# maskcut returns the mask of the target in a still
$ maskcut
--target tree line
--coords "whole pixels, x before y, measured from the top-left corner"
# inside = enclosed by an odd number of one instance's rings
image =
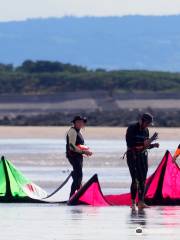
[[[0,94],[48,94],[59,93],[65,91],[70,91],[87,90],[91,91],[98,90],[107,90],[111,92],[116,91],[141,91],[168,92],[172,93],[174,92],[178,93],[180,90],[180,73],[150,71],[130,70],[112,70],[108,71],[103,69],[90,70],[84,67],[70,64],[65,64],[60,62],[42,61],[36,61],[26,60],[19,66],[14,66],[11,64],[0,64]]]

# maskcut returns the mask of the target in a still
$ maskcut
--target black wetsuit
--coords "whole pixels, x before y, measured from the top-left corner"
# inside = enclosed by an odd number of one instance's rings
[[[147,151],[137,150],[136,147],[139,147],[144,146],[144,140],[148,139],[149,137],[149,132],[148,128],[144,129],[141,128],[139,123],[135,123],[135,124],[130,125],[127,130],[126,136],[127,148],[127,162],[132,180],[131,187],[131,200],[135,200],[138,191],[138,199],[142,201],[144,200],[145,183],[147,175],[148,169],[148,155]],[[152,147],[151,145],[150,148]]]
[[[81,151],[76,148],[77,145],[82,145],[84,144],[84,140],[79,130],[72,127],[69,132],[72,131],[76,131],[76,136],[74,150],[72,145],[72,148],[70,142],[69,137],[70,137],[67,133],[66,142],[66,155],[69,161],[73,168],[72,176],[73,180],[73,184],[72,182],[70,197],[75,193],[75,191],[79,189],[81,185],[83,175],[82,171],[83,163],[83,155]]]

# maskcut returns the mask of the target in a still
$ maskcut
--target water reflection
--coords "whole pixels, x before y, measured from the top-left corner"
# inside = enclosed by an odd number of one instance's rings
[[[147,216],[145,210],[141,209],[142,210],[131,210],[129,218],[130,227],[132,227],[131,225],[133,224],[137,226],[137,225],[144,226],[147,224]]]
[[[4,240],[8,240],[14,237],[19,240],[30,240],[34,239],[53,240],[53,239],[60,240],[60,239],[67,240],[95,240],[99,239],[108,240],[115,240],[122,239],[135,240],[139,239],[148,240],[157,240],[161,239],[166,240],[179,240],[180,232],[180,207],[152,207],[143,211],[130,212],[132,211],[129,207],[104,207],[74,206],[44,205],[22,204],[4,204],[1,208],[1,214],[3,221],[0,222],[1,238]],[[142,234],[136,234],[136,227],[142,227]],[[31,227],[29,229],[29,223],[31,223]],[[17,229],[21,229],[21,231],[17,231]]]
[[[179,219],[180,211],[180,207],[175,206],[173,207],[165,206],[167,207],[162,207],[161,210],[161,214],[164,225],[169,228],[176,227],[174,228],[178,227],[179,229],[180,225],[180,217]]]
[[[68,210],[67,208],[68,214],[70,214],[72,220],[84,220],[88,217],[89,217],[93,218],[91,217],[97,218],[98,216],[99,209],[98,207],[84,206],[69,206]]]

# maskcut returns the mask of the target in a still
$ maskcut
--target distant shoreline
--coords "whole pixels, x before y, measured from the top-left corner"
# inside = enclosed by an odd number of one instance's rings
[[[45,107],[43,106],[39,109],[33,110],[35,109],[20,107],[17,109],[12,110],[2,109],[0,111],[0,126],[65,126],[71,122],[72,118],[76,115],[83,115],[87,117],[89,126],[96,126],[107,127],[105,126],[114,127],[125,127],[131,123],[135,121],[141,116],[143,112],[149,112],[154,116],[155,122],[155,127],[180,127],[180,109],[173,109],[178,103],[164,103],[164,107],[168,104],[172,105],[172,109],[166,109],[142,108],[135,109],[131,108],[117,108],[117,106],[111,102],[107,102],[101,103],[102,109],[94,110],[90,107],[95,103],[91,102],[83,102],[84,109],[72,109],[71,103],[67,105],[64,109],[58,110],[52,108],[54,107],[49,104]],[[83,105],[79,102],[73,104],[78,107]],[[135,105],[139,105],[136,101]],[[133,100],[132,103],[133,106]]]

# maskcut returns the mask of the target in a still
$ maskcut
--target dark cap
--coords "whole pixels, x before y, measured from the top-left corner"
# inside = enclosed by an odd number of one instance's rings
[[[74,123],[79,120],[85,121],[83,122],[86,123],[87,122],[87,118],[85,117],[79,116],[75,116],[72,121]]]
[[[141,116],[141,120],[145,122],[147,122],[152,125],[153,125],[153,116],[149,113],[145,113]]]

